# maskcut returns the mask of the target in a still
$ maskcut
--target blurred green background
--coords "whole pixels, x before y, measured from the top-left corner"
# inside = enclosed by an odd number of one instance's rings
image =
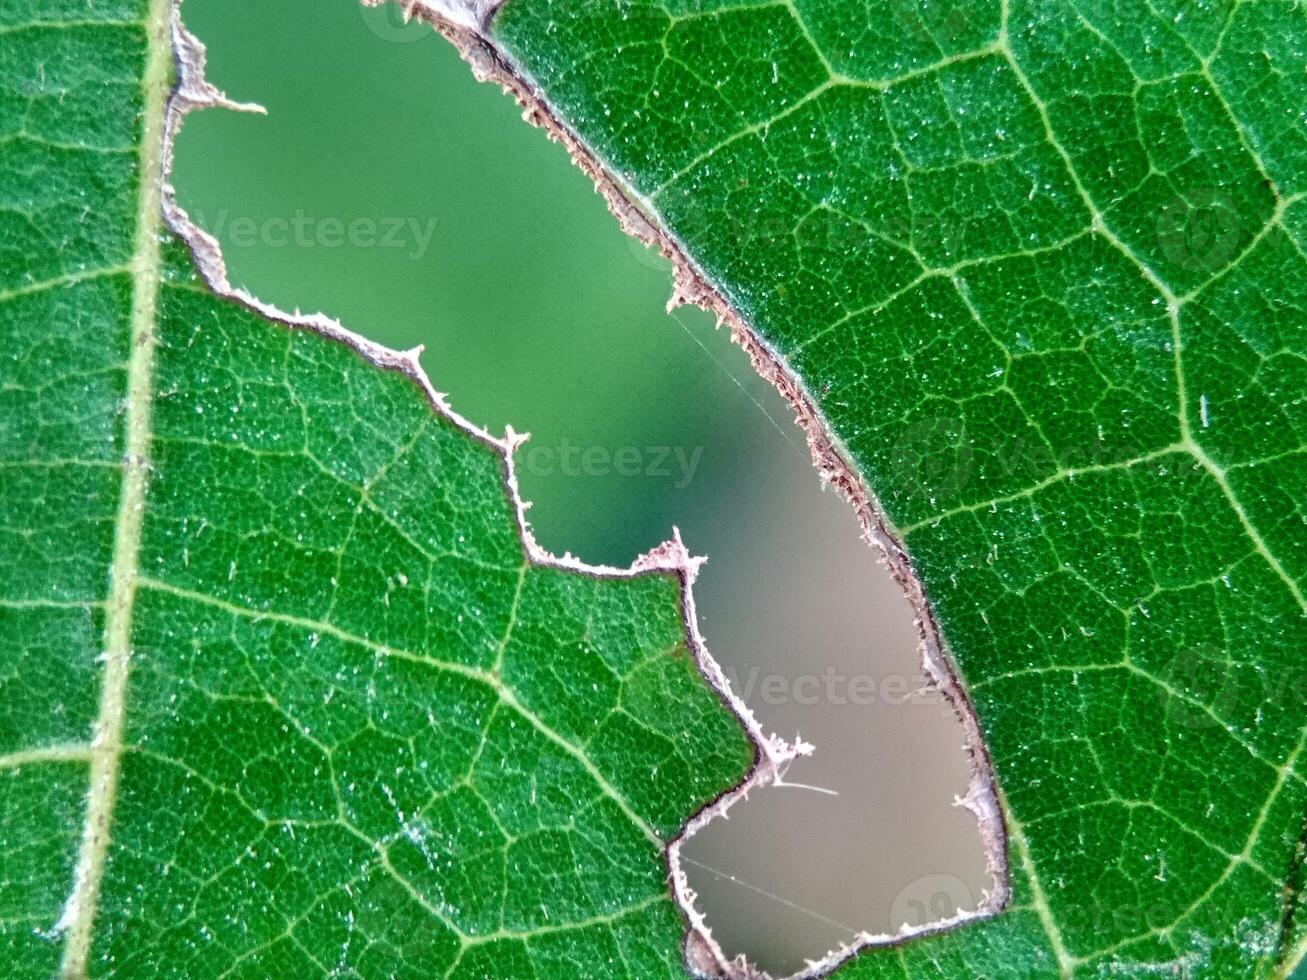
[[[859,535],[851,509],[833,494],[823,492],[790,410],[703,312],[663,312],[671,280],[666,263],[623,235],[586,178],[496,87],[478,84],[450,45],[424,25],[404,25],[394,4],[367,10],[351,0],[185,0],[185,21],[209,48],[209,79],[232,97],[265,105],[268,116],[211,111],[191,116],[179,141],[173,178],[183,207],[222,242],[232,282],[283,308],[325,311],[356,331],[396,349],[423,344],[426,371],[458,412],[497,433],[510,424],[533,435],[519,456],[521,484],[537,539],[548,549],[622,567],[680,527],[690,550],[711,556],[695,594],[708,644],[767,728],[816,743],[818,754],[793,766],[788,778],[839,792],[774,787],[754,795],[687,845],[688,871],[719,942],[778,974],[796,970],[861,929],[881,932],[976,906],[987,883],[975,820],[951,803],[967,787],[961,728],[936,695],[921,695],[915,631],[907,603]],[[848,696],[854,677],[863,679],[861,698]]]

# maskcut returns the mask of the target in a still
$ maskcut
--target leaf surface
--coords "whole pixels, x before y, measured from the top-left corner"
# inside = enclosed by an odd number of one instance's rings
[[[1307,407],[1307,13],[1301,3],[1078,2],[1031,0],[947,4],[837,0],[507,0],[482,35],[611,177],[634,208],[661,228],[720,301],[791,369],[912,561],[989,748],[1007,832],[1011,901],[989,920],[856,958],[851,976],[1031,976],[1175,971],[1194,977],[1277,973],[1301,957],[1307,665],[1304,607]]]
[[[664,847],[698,808],[742,780],[753,764],[754,744],[699,671],[687,620],[693,563],[670,547],[628,573],[547,562],[526,536],[511,488],[511,440],[494,441],[447,411],[409,356],[380,350],[323,319],[274,322],[201,283],[190,251],[164,226],[165,104],[174,82],[169,0],[16,1],[0,4],[0,854],[0,957],[6,976],[681,976],[682,922],[668,888]],[[194,77],[181,100],[215,97]]]

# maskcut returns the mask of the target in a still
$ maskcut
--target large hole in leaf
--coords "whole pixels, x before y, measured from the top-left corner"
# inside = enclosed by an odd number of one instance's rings
[[[789,408],[699,311],[662,312],[670,281],[666,264],[621,234],[586,178],[494,88],[477,84],[450,46],[424,26],[400,24],[394,9],[362,10],[351,0],[186,0],[187,23],[209,45],[210,78],[235,96],[265,104],[268,118],[209,111],[190,120],[180,141],[174,178],[183,206],[222,242],[233,283],[286,308],[323,309],[353,329],[396,348],[424,344],[427,371],[460,412],[495,431],[509,424],[534,434],[518,458],[522,487],[540,543],[594,562],[624,565],[680,527],[691,550],[711,556],[696,592],[703,631],[714,654],[767,730],[816,743],[816,755],[793,764],[787,779],[837,793],[785,786],[760,790],[686,844],[686,870],[718,942],[774,973],[789,973],[864,930],[879,934],[975,908],[989,883],[974,817],[952,803],[968,786],[962,727],[938,693],[924,693],[912,613],[898,586],[862,540],[848,504],[821,488]]]

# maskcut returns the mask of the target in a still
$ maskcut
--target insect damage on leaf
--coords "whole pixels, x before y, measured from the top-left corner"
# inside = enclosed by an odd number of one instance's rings
[[[1307,97],[1307,10],[1292,3],[1078,5],[1064,2],[915,3],[508,0],[493,11],[419,1],[482,73],[510,86],[596,177],[625,225],[658,240],[679,263],[677,297],[716,309],[796,405],[822,468],[850,492],[866,527],[921,595],[925,636],[943,638],[937,677],[959,676],[958,704],[973,707],[979,773],[991,759],[1011,853],[1009,891],[1001,915],[905,943],[879,936],[844,967],[849,974],[1018,976],[1171,970],[1197,976],[1284,972],[1303,957],[1300,830],[1307,803],[1302,757],[1307,730],[1303,374],[1307,345],[1307,148],[1299,112]]]
[[[677,538],[622,571],[547,556],[532,539],[513,472],[514,433],[497,440],[451,412],[409,353],[381,349],[324,317],[289,317],[230,287],[215,244],[187,221],[164,181],[171,138],[186,110],[226,102],[202,80],[203,49],[185,33],[169,0],[114,0],[93,7],[13,3],[0,12],[5,85],[26,97],[27,115],[8,118],[0,216],[3,422],[0,426],[0,847],[0,955],[10,976],[364,975],[391,976],[577,975],[683,976],[682,921],[669,889],[665,851],[690,816],[729,790],[776,777],[795,749],[764,736],[729,691],[693,627],[693,561]]]

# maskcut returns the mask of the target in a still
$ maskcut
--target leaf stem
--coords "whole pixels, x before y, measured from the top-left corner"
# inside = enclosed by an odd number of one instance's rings
[[[134,249],[131,264],[130,351],[127,370],[124,427],[124,466],[116,521],[105,625],[103,668],[98,714],[94,725],[84,825],[71,892],[57,928],[67,931],[60,974],[66,978],[86,977],[93,930],[109,843],[120,765],[126,692],[130,668],[132,621],[138,574],[141,534],[148,477],[158,290],[161,264],[159,238],[162,228],[162,170],[165,109],[173,78],[171,33],[172,0],[150,0],[146,24],[146,64],[142,87],[139,184]]]

